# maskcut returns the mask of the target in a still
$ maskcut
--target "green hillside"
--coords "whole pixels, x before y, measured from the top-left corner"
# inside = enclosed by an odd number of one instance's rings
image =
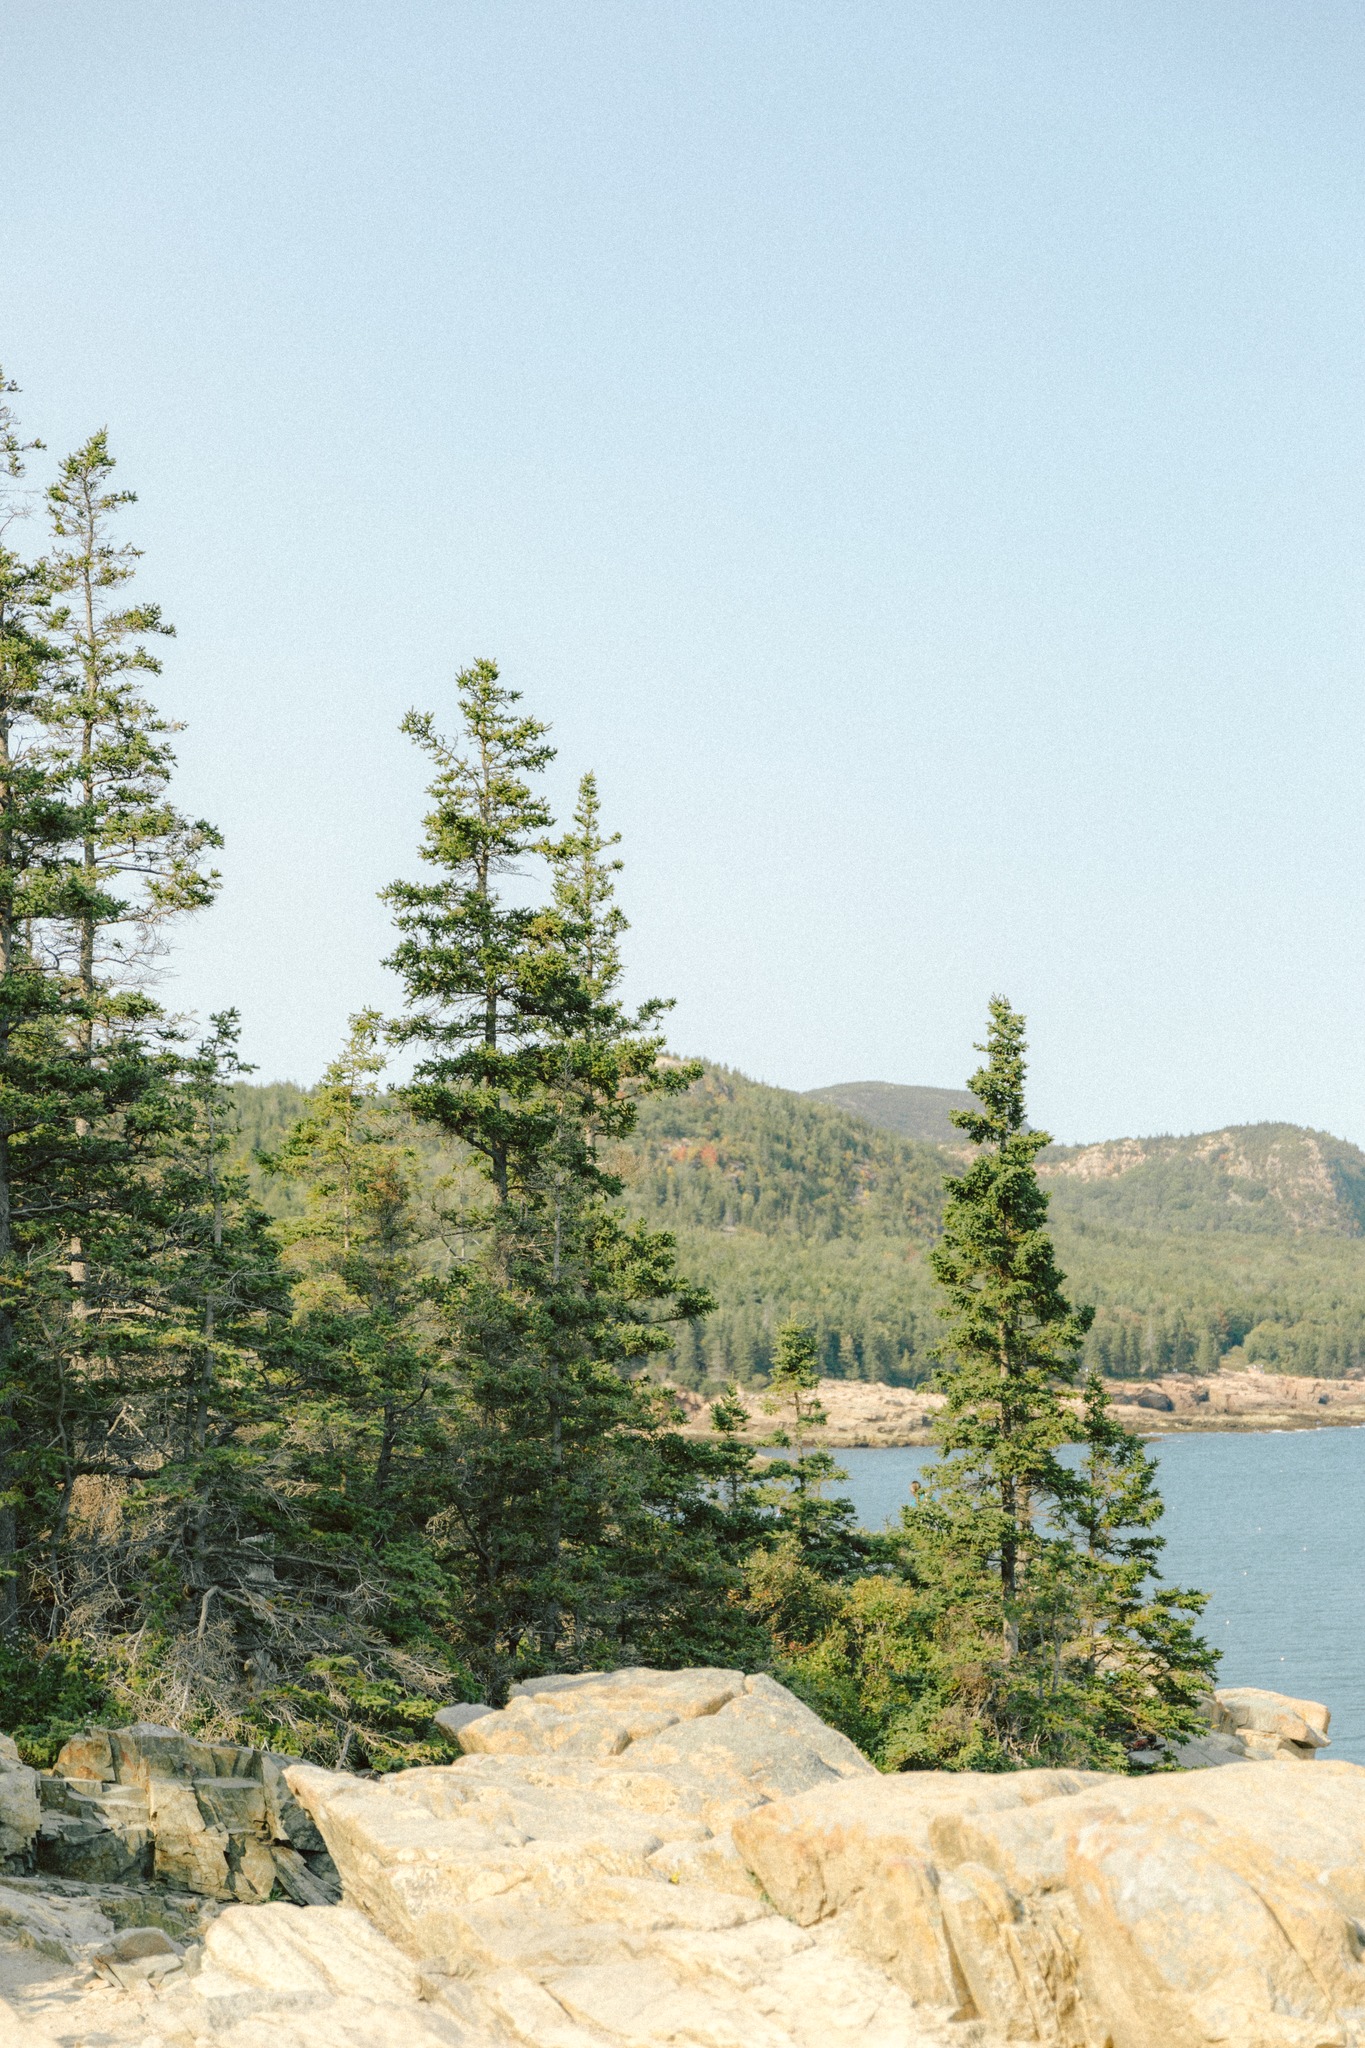
[[[964,1089],[948,1089],[871,1081],[834,1085],[806,1091],[804,1100],[820,1102],[882,1129],[935,1145],[959,1147],[963,1136],[950,1121],[950,1111],[975,1107],[971,1094]]]
[[[1354,1238],[1365,1233],[1365,1153],[1327,1134],[1284,1124],[1260,1124],[1183,1138],[1126,1139],[1082,1147],[1052,1147],[1041,1157],[1040,1168],[1054,1192],[1054,1213],[1085,1216],[1097,1222],[1174,1232],[1246,1232],[1283,1236],[1307,1231]]]
[[[915,1107],[886,1097],[938,1098],[954,1107],[966,1094],[868,1084],[797,1095],[713,1066],[687,1095],[643,1104],[637,1136],[617,1157],[632,1211],[676,1234],[688,1269],[714,1289],[717,1312],[679,1340],[676,1373],[690,1385],[763,1376],[775,1330],[791,1314],[815,1323],[829,1373],[912,1384],[928,1375],[938,1324],[926,1253],[936,1234],[943,1177],[957,1162],[936,1145],[851,1112],[850,1098],[907,1117]],[[1254,1360],[1272,1369],[1336,1375],[1365,1362],[1365,1154],[1340,1140],[1287,1125],[1260,1125],[1195,1136],[1051,1148],[1042,1158],[1059,1252],[1076,1297],[1098,1306],[1089,1352],[1109,1372],[1125,1375],[1215,1369],[1223,1358]],[[292,1084],[238,1085],[243,1156],[276,1143],[306,1097]],[[272,1213],[285,1213],[293,1192],[254,1173],[259,1194]],[[433,1179],[455,1161],[423,1134]]]
[[[829,1373],[911,1383],[925,1375],[936,1326],[924,1253],[937,1231],[945,1159],[934,1146],[896,1137],[811,1097],[764,1086],[727,1070],[712,1067],[687,1095],[644,1104],[636,1139],[619,1163],[634,1211],[675,1232],[690,1268],[706,1279],[718,1295],[719,1310],[679,1346],[679,1367],[686,1379],[751,1378],[766,1370],[773,1332],[793,1313],[817,1325]]]

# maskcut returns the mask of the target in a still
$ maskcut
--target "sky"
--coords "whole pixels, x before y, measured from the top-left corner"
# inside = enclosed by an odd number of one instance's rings
[[[484,655],[553,727],[557,806],[591,766],[623,846],[631,993],[673,995],[672,1043],[789,1088],[868,1079],[960,1086],[997,990],[1029,1016],[1032,1119],[1068,1141],[1284,1118],[1365,1142],[1364,773],[1365,15],[1357,5],[1178,0],[1159,5],[765,3],[463,4],[453,1],[9,5],[0,154],[0,357],[52,458],[107,424],[143,559],[138,588],[174,621],[159,699],[181,721],[179,802],[225,832],[221,901],[175,940],[162,993],[177,1008],[238,1007],[260,1078],[315,1079],[359,1006],[397,1003],[381,887],[418,873],[423,763],[397,726],[413,704],[450,726],[455,672]]]

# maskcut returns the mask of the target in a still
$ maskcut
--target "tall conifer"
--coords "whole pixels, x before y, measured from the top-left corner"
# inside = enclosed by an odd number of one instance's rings
[[[479,1249],[451,1272],[440,1306],[457,1394],[447,1507],[437,1525],[463,1606],[463,1626],[486,1683],[497,1692],[514,1670],[562,1667],[700,1636],[725,1618],[698,1590],[735,1579],[718,1548],[706,1450],[683,1446],[669,1400],[641,1378],[641,1367],[670,1346],[669,1323],[704,1312],[710,1300],[677,1274],[672,1238],[623,1221],[613,1202],[621,1187],[605,1148],[632,1128],[639,1092],[686,1086],[693,1070],[660,1062],[659,1003],[631,1012],[619,1000],[621,914],[614,901],[615,842],[603,833],[595,783],[585,779],[571,829],[558,841],[533,780],[552,758],[541,722],[523,716],[490,662],[458,679],[464,746],[437,739],[429,718],[411,716],[406,728],[438,761],[424,854],[441,879],[386,891],[402,936],[392,962],[405,980],[410,1008],[393,1035],[426,1049],[405,1096],[414,1112],[467,1143],[492,1185],[492,1207],[465,1212],[466,1239]],[[507,903],[499,879],[538,853],[550,862],[550,899],[534,910]]]
[[[946,1399],[934,1430],[942,1461],[919,1485],[898,1541],[901,1568],[920,1595],[913,1613],[933,1681],[914,1715],[903,1753],[917,1761],[1091,1762],[1121,1769],[1131,1745],[1189,1730],[1213,1660],[1188,1623],[1201,1601],[1152,1584],[1159,1543],[1150,1530],[1159,1510],[1150,1460],[1113,1418],[1098,1382],[1091,1380],[1084,1405],[1075,1398],[1082,1348],[1094,1311],[1071,1305],[1046,1227],[1048,1201],[1034,1164],[1050,1137],[1026,1125],[1024,1019],[1000,997],[991,1006],[984,1064],[970,1079],[980,1110],[951,1112],[977,1153],[964,1173],[948,1180],[942,1242],[931,1255],[949,1326],[937,1382]],[[1080,1443],[1088,1447],[1081,1468],[1061,1453]]]
[[[174,633],[155,603],[122,603],[122,593],[135,574],[141,550],[114,537],[114,518],[137,501],[135,492],[115,488],[107,431],[100,429],[64,461],[47,497],[55,546],[46,568],[53,593],[69,600],[53,609],[52,628],[65,653],[65,688],[53,711],[78,813],[82,902],[74,933],[75,969],[86,1005],[94,1006],[98,971],[145,959],[169,918],[211,902],[219,879],[203,860],[222,840],[212,825],[184,817],[169,799],[175,724],[160,714],[144,695],[143,679],[162,670],[148,642]]]

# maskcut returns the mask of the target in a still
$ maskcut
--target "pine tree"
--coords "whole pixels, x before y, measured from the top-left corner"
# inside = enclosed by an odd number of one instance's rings
[[[103,428],[64,461],[47,495],[55,548],[45,568],[53,592],[73,600],[53,610],[51,626],[66,655],[66,689],[52,710],[77,801],[82,899],[74,933],[75,971],[87,1007],[95,1004],[97,971],[146,961],[169,918],[211,903],[219,878],[202,860],[222,839],[206,821],[189,821],[176,810],[167,793],[175,758],[170,742],[177,725],[161,716],[143,694],[141,678],[160,674],[161,663],[145,642],[174,632],[155,603],[119,604],[117,595],[134,576],[141,550],[113,538],[113,518],[137,496],[112,486],[115,463]],[[93,1008],[85,1026],[88,1040],[97,1031]]]
[[[978,1151],[967,1172],[948,1181],[942,1242],[931,1256],[949,1324],[938,1381],[946,1403],[935,1428],[942,1463],[921,1485],[890,1548],[901,1576],[916,1593],[914,1620],[933,1679],[901,1716],[900,1755],[909,1763],[1091,1762],[1121,1768],[1129,1745],[1186,1727],[1212,1662],[1185,1618],[1198,1610],[1198,1596],[1153,1590],[1155,1490],[1150,1462],[1110,1415],[1098,1379],[1092,1380],[1083,1418],[1071,1398],[1093,1312],[1070,1305],[1046,1227],[1048,1197],[1038,1184],[1034,1161],[1050,1138],[1026,1126],[1024,1021],[1001,997],[991,1002],[985,1064],[970,1080],[981,1110],[952,1113]],[[1065,1445],[1090,1446],[1080,1476],[1060,1455]]]
[[[353,1016],[343,1053],[330,1064],[307,1110],[265,1164],[270,1172],[305,1188],[304,1214],[277,1227],[296,1277],[295,1313],[322,1363],[315,1398],[329,1434],[339,1429],[350,1444],[345,1459],[355,1508],[366,1507],[365,1539],[382,1547],[394,1524],[390,1512],[405,1438],[420,1435],[439,1380],[437,1362],[423,1326],[424,1276],[418,1252],[434,1227],[425,1212],[419,1162],[404,1113],[394,1096],[379,1086],[386,1069],[381,1014],[371,1009]]]
[[[623,1221],[616,1200],[622,1186],[602,1148],[630,1133],[639,1094],[688,1085],[693,1069],[660,1064],[659,1003],[627,1012],[617,994],[624,921],[613,900],[614,842],[603,834],[595,784],[584,781],[571,831],[554,841],[548,809],[531,782],[552,758],[541,722],[521,716],[490,662],[458,679],[466,752],[436,737],[430,719],[413,715],[405,726],[439,765],[423,853],[442,879],[388,890],[402,938],[392,960],[406,984],[410,1009],[393,1036],[429,1048],[404,1096],[414,1113],[468,1144],[491,1185],[492,1207],[466,1207],[458,1221],[472,1254],[454,1267],[440,1307],[455,1396],[447,1507],[436,1524],[462,1605],[462,1632],[485,1683],[496,1696],[515,1669],[545,1669],[720,1637],[725,1614],[714,1588],[739,1582],[721,1552],[705,1447],[684,1444],[669,1397],[648,1385],[641,1368],[671,1347],[670,1325],[710,1305],[677,1274],[672,1238]],[[497,886],[502,874],[537,853],[550,863],[552,894],[538,909],[508,905]]]

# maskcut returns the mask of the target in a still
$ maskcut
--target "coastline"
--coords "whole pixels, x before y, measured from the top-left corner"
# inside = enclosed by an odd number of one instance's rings
[[[1109,1393],[1120,1418],[1146,1440],[1174,1434],[1272,1432],[1365,1426],[1365,1379],[1328,1380],[1242,1371],[1204,1376],[1175,1374],[1148,1381],[1113,1381]],[[820,1382],[819,1396],[828,1418],[826,1426],[809,1431],[809,1447],[826,1449],[919,1448],[932,1444],[932,1424],[943,1399],[929,1390],[826,1378]],[[744,1389],[740,1394],[749,1419],[738,1440],[757,1446],[769,1446],[778,1419],[764,1410],[762,1389]],[[685,1412],[684,1434],[710,1434],[710,1399],[691,1390],[673,1389]]]

